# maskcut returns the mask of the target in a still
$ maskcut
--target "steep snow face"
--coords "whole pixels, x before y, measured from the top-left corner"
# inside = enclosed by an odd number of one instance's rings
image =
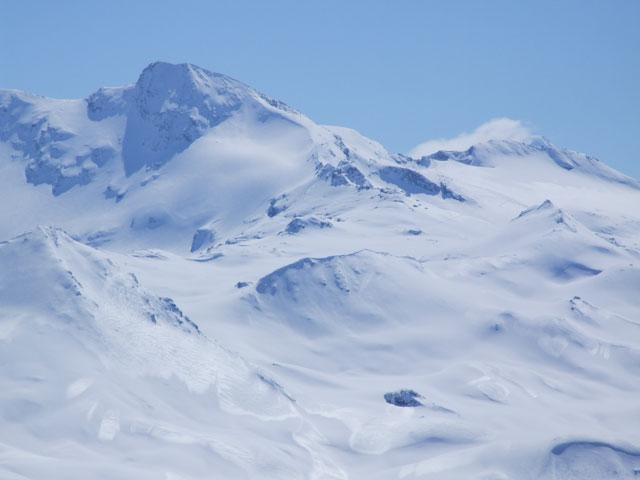
[[[243,107],[248,109],[261,107],[255,93],[247,87],[223,75],[212,73],[198,67],[188,64],[175,65],[159,62],[150,65],[143,71],[132,93],[131,108],[128,113],[127,123],[123,140],[123,157],[125,173],[129,176],[144,166],[156,169],[168,161],[176,154],[183,151],[206,131],[226,120]]]
[[[585,155],[561,149],[507,121],[507,134],[491,139],[484,130],[465,137],[451,148],[418,158],[390,153],[381,145],[347,128],[322,125],[234,80],[191,65],[150,64],[133,86],[102,88],[84,100],[52,100],[14,91],[0,92],[0,241],[0,267],[0,478],[132,478],[201,479],[215,475],[232,479],[515,479],[635,478],[640,470],[637,399],[640,395],[640,312],[637,299],[640,271],[640,193],[637,182]]]

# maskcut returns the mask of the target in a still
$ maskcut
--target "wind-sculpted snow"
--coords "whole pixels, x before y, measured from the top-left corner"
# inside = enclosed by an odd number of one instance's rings
[[[133,86],[102,88],[83,100],[54,100],[15,91],[0,92],[0,395],[0,479],[78,479],[94,478],[191,480],[210,478],[272,480],[317,479],[549,480],[638,477],[640,440],[636,420],[640,395],[640,224],[638,183],[589,156],[557,147],[541,137],[482,138],[465,150],[436,152],[419,159],[394,153],[350,128],[319,125],[295,110],[228,77],[188,64],[155,63],[146,68]]]
[[[556,446],[552,449],[545,470],[544,479],[590,480],[603,479],[634,479],[640,475],[640,450],[627,447],[612,445],[604,442],[594,441],[570,441]]]

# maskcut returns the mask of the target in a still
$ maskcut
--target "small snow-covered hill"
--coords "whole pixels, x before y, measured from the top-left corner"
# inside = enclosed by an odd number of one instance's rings
[[[589,156],[554,146],[547,139],[521,131],[509,138],[483,138],[473,144],[410,155],[397,154],[348,128],[320,125],[290,107],[228,77],[191,65],[149,64],[133,86],[102,88],[83,100],[53,100],[17,91],[0,91],[0,473],[2,479],[96,478],[231,479],[636,479],[640,471],[639,401],[640,395],[640,184]]]
[[[233,477],[258,479],[263,468],[277,472],[272,478],[297,478],[315,469],[307,453],[314,439],[289,443],[286,436],[304,429],[305,420],[288,393],[263,371],[208,338],[169,298],[161,298],[147,292],[137,278],[103,253],[75,241],[59,229],[43,228],[0,244],[0,300],[1,384],[2,478],[48,478],[53,470],[58,478],[162,478],[175,474],[177,478],[204,478],[213,471]],[[131,463],[131,454],[139,459]]]

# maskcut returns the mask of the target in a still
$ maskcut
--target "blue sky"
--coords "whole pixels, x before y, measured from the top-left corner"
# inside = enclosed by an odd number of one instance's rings
[[[154,60],[192,63],[233,76],[295,107],[320,122],[352,127],[397,151],[405,152],[428,139],[452,137],[496,117],[517,118],[559,145],[593,154],[624,172],[640,179],[640,0],[471,1],[383,0],[159,1],[3,1],[0,19],[0,88],[17,88],[53,97],[83,97],[101,86],[133,83],[144,66]]]

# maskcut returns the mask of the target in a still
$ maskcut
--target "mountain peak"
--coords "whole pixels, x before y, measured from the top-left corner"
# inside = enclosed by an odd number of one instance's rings
[[[190,64],[172,64],[161,62],[151,64],[143,70],[135,86],[133,105],[129,113],[123,143],[123,156],[126,174],[130,175],[145,165],[154,168],[161,166],[174,155],[182,151],[198,138],[208,129],[221,123],[230,117],[244,105],[255,103],[255,94],[249,87],[221,74],[216,74]]]
[[[557,212],[561,212],[561,210],[557,208],[553,202],[547,199],[541,203],[528,208],[520,212],[516,218],[518,219],[542,212],[551,212],[555,213]]]
[[[222,74],[212,72],[193,64],[187,63],[174,64],[160,61],[157,61],[144,68],[139,77],[136,86],[143,89],[149,88],[166,89],[173,90],[178,94],[194,89],[205,93],[212,93],[212,90],[227,90],[231,89],[239,91],[250,90],[249,87],[233,79]]]
[[[640,182],[617,171],[589,155],[556,146],[543,136],[532,135],[527,138],[519,139],[488,139],[472,145],[465,150],[439,150],[421,157],[418,162],[424,166],[429,166],[432,161],[451,161],[479,167],[495,167],[497,159],[505,157],[520,158],[535,156],[542,156],[564,170],[579,172],[608,181],[625,185],[635,189],[640,189]]]
[[[146,66],[141,73],[140,77],[148,76],[150,75],[155,76],[159,75],[164,76],[171,76],[190,75],[193,70],[196,69],[205,70],[192,64],[186,62],[182,63],[173,63],[162,61],[155,61]]]
[[[579,222],[574,218],[556,205],[551,200],[547,199],[541,203],[530,207],[520,212],[513,220],[516,222],[537,222],[541,230],[543,226],[555,228],[560,227],[575,233],[579,230]]]

